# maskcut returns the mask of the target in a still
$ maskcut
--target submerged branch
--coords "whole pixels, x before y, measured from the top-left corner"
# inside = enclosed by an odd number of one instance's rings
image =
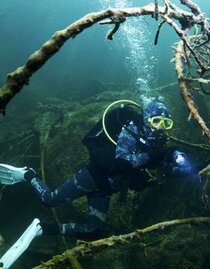
[[[33,268],[34,269],[52,269],[61,268],[60,266],[66,265],[71,265],[71,261],[72,257],[78,258],[79,257],[90,254],[90,253],[94,253],[102,251],[107,248],[111,247],[117,244],[125,244],[132,240],[141,240],[142,235],[153,232],[163,232],[167,228],[174,226],[182,225],[187,224],[206,224],[210,226],[210,217],[194,217],[196,218],[177,219],[160,223],[147,227],[143,229],[138,229],[134,232],[117,236],[113,236],[90,242],[83,242],[83,244],[79,245],[72,249],[66,250],[63,254],[55,256],[50,260],[40,265]]]
[[[154,45],[157,45],[158,41],[158,36],[159,38],[160,31],[162,27],[166,21],[164,20],[159,24],[155,37]]]
[[[154,15],[155,9],[154,3],[143,7],[137,7],[121,9],[110,9],[99,12],[89,14],[78,20],[62,30],[55,32],[51,39],[42,45],[40,49],[34,52],[28,59],[25,65],[18,68],[13,72],[7,75],[6,83],[0,89],[0,112],[5,115],[6,106],[15,95],[22,89],[24,85],[28,85],[30,77],[39,69],[56,53],[57,53],[67,40],[71,38],[74,38],[84,30],[105,19],[110,19],[108,23],[116,23],[112,18],[140,16],[145,15]],[[174,9],[170,9],[167,11],[167,15],[176,19],[180,21],[191,18],[192,20],[196,20],[195,15],[185,11],[180,12]],[[165,7],[158,6],[158,14],[165,14]],[[116,26],[114,31],[116,30],[117,26]]]
[[[120,24],[125,22],[127,17],[144,16],[149,15],[155,17],[161,16],[164,20],[159,26],[156,36],[155,41],[157,43],[158,36],[162,25],[166,22],[173,28],[174,28],[181,40],[185,45],[185,49],[179,45],[176,55],[176,68],[182,96],[190,111],[190,113],[196,120],[206,136],[210,139],[209,130],[198,112],[198,109],[194,101],[191,89],[190,81],[185,80],[183,73],[182,58],[184,54],[187,60],[185,64],[189,68],[193,67],[193,62],[188,55],[189,54],[193,57],[198,66],[200,78],[195,78],[194,81],[205,83],[209,83],[209,80],[204,79],[204,75],[208,74],[210,70],[210,64],[208,55],[203,59],[204,52],[199,53],[196,49],[196,46],[193,46],[189,35],[191,28],[195,25],[200,27],[200,35],[207,38],[208,42],[210,39],[210,25],[207,19],[201,11],[198,5],[194,4],[191,0],[180,0],[182,4],[189,8],[191,12],[188,12],[179,8],[168,0],[164,0],[164,6],[157,6],[157,1],[146,6],[120,9],[109,9],[99,12],[88,14],[80,19],[71,24],[64,29],[56,32],[53,36],[36,51],[30,56],[24,65],[18,68],[13,72],[7,75],[6,83],[0,88],[0,113],[5,114],[6,107],[10,101],[23,87],[25,85],[29,84],[30,77],[38,70],[56,53],[57,53],[68,39],[74,38],[86,29],[97,23],[103,24],[114,24],[114,28],[108,33],[107,37],[112,41],[113,36],[119,28]],[[204,44],[202,41],[197,49],[203,48],[203,44]],[[175,20],[179,22],[181,26],[181,29],[175,21]]]
[[[64,29],[56,32],[52,37],[52,38],[42,45],[40,49],[34,52],[28,59],[25,65],[18,68],[13,72],[7,75],[6,83],[0,89],[0,111],[4,116],[5,110],[7,105],[14,96],[21,90],[24,85],[28,85],[30,77],[39,69],[56,53],[57,53],[67,40],[71,38],[74,38],[84,30],[90,27],[96,23],[107,18],[115,17],[120,15],[126,17],[133,16],[148,15],[153,13],[154,9],[153,5],[149,5],[141,8],[130,8],[119,10],[111,9],[95,13],[91,13],[78,20]]]
[[[198,56],[191,46],[187,39],[185,34],[172,19],[167,16],[164,15],[163,17],[167,23],[173,27],[178,35],[183,41],[192,54],[194,58],[200,67],[203,73],[208,70],[209,70],[208,67],[203,64],[200,60]]]
[[[170,135],[169,138],[173,141],[175,141],[188,146],[193,147],[204,150],[209,151],[210,151],[210,146],[205,144],[199,144],[193,143],[186,141],[183,140],[176,137]]]
[[[208,165],[199,172],[199,175],[203,175],[202,176],[206,175],[210,181],[210,164]]]
[[[203,202],[206,209],[209,208],[209,200],[208,189],[210,178],[210,164],[208,164],[205,168],[200,171],[199,170],[199,175],[203,177],[201,178],[204,178],[204,183],[202,191],[202,193],[201,197]]]
[[[190,116],[193,116],[194,118],[200,126],[203,131],[203,132],[208,138],[210,142],[210,132],[204,121],[200,115],[198,111],[198,109],[194,101],[193,95],[192,95],[190,86],[189,81],[185,80],[183,71],[184,67],[183,68],[182,58],[184,54],[184,51],[183,42],[180,41],[177,47],[177,49],[175,55],[175,62],[177,75],[178,77],[179,85],[181,93],[182,96],[185,101],[190,112]]]

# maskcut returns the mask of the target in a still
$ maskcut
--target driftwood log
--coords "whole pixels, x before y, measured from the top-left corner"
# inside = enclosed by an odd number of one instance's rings
[[[92,26],[97,23],[103,24],[113,24],[114,28],[107,34],[107,38],[111,40],[119,28],[121,23],[125,22],[127,17],[150,15],[157,20],[160,16],[162,20],[158,28],[157,34],[155,40],[155,44],[157,42],[161,27],[167,22],[174,29],[180,38],[180,42],[178,48],[174,48],[176,55],[176,68],[182,96],[190,112],[190,118],[193,117],[198,123],[206,137],[210,140],[210,132],[204,121],[198,112],[198,108],[193,98],[193,88],[192,83],[196,81],[200,84],[202,93],[209,94],[209,91],[203,88],[201,84],[209,84],[208,78],[210,69],[209,56],[210,47],[209,49],[210,29],[209,22],[200,9],[198,5],[194,4],[191,0],[180,0],[181,4],[189,8],[189,12],[181,9],[167,0],[164,0],[164,6],[158,6],[158,1],[143,7],[138,7],[119,9],[110,9],[95,13],[91,13],[76,21],[64,29],[56,32],[53,36],[28,58],[24,66],[19,67],[13,72],[8,74],[5,84],[0,89],[0,112],[5,116],[6,106],[10,101],[25,85],[29,84],[29,78],[49,60],[54,54],[58,52],[65,42],[70,38],[74,38],[84,30]],[[185,66],[191,67],[192,63],[197,65],[197,77],[192,77],[189,71],[187,78],[183,72]],[[199,29],[192,43],[189,34],[190,30],[195,26]],[[178,26],[177,22],[182,25]],[[201,52],[205,50],[205,54]]]
[[[90,242],[84,242],[80,244],[74,248],[66,251],[60,255],[55,256],[50,260],[40,265],[33,268],[34,269],[45,269],[68,268],[81,268],[78,262],[77,263],[77,258],[86,255],[102,251],[107,248],[108,248],[117,244],[125,244],[132,240],[141,240],[142,236],[145,234],[153,232],[163,232],[167,228],[174,226],[188,224],[196,225],[203,224],[210,226],[210,217],[194,217],[196,218],[177,219],[156,224],[143,229],[138,229],[134,232],[117,236],[113,236]]]

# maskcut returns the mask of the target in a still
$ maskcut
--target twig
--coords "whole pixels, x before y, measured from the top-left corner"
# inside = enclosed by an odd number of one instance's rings
[[[7,163],[11,163],[17,160],[17,159],[26,158],[24,159],[28,158],[32,158],[31,159],[35,158],[36,159],[40,158],[40,155],[26,155],[20,154],[22,155],[19,155],[15,157],[8,161],[10,162]]]
[[[154,17],[157,22],[158,20],[159,15],[158,12],[159,12],[158,9],[158,0],[154,0],[155,8],[154,13]]]
[[[199,175],[203,176],[206,175],[210,180],[210,164],[208,165],[203,169],[199,172]]]
[[[205,168],[200,171],[199,170],[199,175],[205,178],[204,185],[202,190],[202,194],[201,197],[203,202],[206,209],[209,207],[209,197],[207,192],[209,184],[210,178],[210,163],[209,165],[205,167]]]
[[[113,40],[113,35],[116,33],[120,26],[120,23],[115,23],[115,24],[114,28],[109,31],[108,32],[106,36],[107,39],[112,40]]]
[[[210,147],[209,145],[201,144],[197,144],[186,141],[183,140],[170,135],[171,136],[169,136],[171,140],[175,140],[173,141],[179,142],[183,144],[187,145],[191,147],[200,148],[200,149],[210,151]]]
[[[159,25],[155,36],[154,45],[157,45],[159,34],[162,27],[166,21],[164,19]]]
[[[208,70],[210,69],[202,63],[196,53],[191,46],[186,37],[185,34],[172,19],[165,15],[164,15],[162,16],[167,23],[172,26],[178,35],[183,41],[192,54],[194,58],[200,67],[203,73],[207,71]]]
[[[29,135],[28,137],[26,137],[20,141],[16,144],[12,146],[9,150],[0,155],[0,158],[4,157],[6,155],[12,151],[18,146],[19,146],[31,138],[34,137],[34,134]]]
[[[112,17],[111,16],[111,20],[115,25],[113,29],[109,30],[106,36],[107,39],[112,40],[113,40],[113,37],[114,35],[118,30],[120,26],[120,24],[126,21],[126,17],[124,16],[121,15],[123,14],[118,14],[116,15]]]

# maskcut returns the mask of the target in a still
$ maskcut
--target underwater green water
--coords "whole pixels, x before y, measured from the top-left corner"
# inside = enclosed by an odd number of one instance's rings
[[[149,17],[146,18],[128,18],[111,41],[105,38],[110,26],[95,25],[71,40],[39,70],[32,77],[29,83],[9,104],[6,111],[6,117],[0,117],[0,163],[7,163],[19,166],[32,166],[40,173],[41,152],[44,152],[44,165],[46,181],[52,189],[55,188],[87,162],[87,153],[81,142],[83,136],[101,114],[106,106],[113,101],[126,98],[135,100],[142,105],[152,98],[158,98],[166,103],[170,109],[175,123],[173,134],[184,140],[194,143],[209,144],[195,122],[187,121],[188,111],[180,95],[174,65],[170,61],[173,56],[172,45],[179,40],[173,29],[165,25],[160,34],[157,46],[154,46],[154,39],[158,24]],[[0,82],[3,86],[7,74],[24,64],[30,55],[35,51],[55,33],[87,14],[111,7],[119,8],[145,5],[151,2],[146,0],[100,0],[95,1],[79,0],[1,0],[0,15]],[[92,256],[84,257],[80,260],[83,268],[125,269],[170,268],[206,269],[210,267],[209,227],[204,225],[199,227],[187,225],[160,233],[147,235],[142,239],[147,248],[143,249],[138,241],[108,249]],[[196,179],[189,178],[167,181],[163,188],[146,191],[138,197],[133,193],[129,193],[127,205],[118,206],[117,195],[113,197],[107,227],[107,235],[127,233],[166,220],[199,216],[210,216],[210,209],[205,209],[201,200],[201,185]],[[27,184],[22,183],[0,189],[0,234],[5,239],[0,245],[0,256],[14,243],[35,217],[48,221],[54,221],[54,213],[40,202]],[[77,240],[67,239],[65,245],[60,237],[37,238],[12,267],[28,269],[48,260],[53,256],[75,246]],[[62,205],[55,210],[60,222],[77,221],[85,221],[86,206],[84,198],[79,201]],[[180,148],[188,153],[195,163],[209,161],[209,151],[180,144]],[[202,118],[209,124],[210,109],[208,96],[197,94],[196,98]],[[203,0],[195,1],[208,17],[210,13],[210,3]],[[48,137],[44,144],[42,139],[47,133]],[[181,5],[178,0],[172,2]]]

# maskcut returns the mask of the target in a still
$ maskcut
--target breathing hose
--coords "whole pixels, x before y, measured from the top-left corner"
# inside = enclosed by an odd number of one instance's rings
[[[121,99],[123,100],[118,100],[110,104],[105,110],[103,114],[102,121],[102,123],[103,129],[106,135],[111,142],[115,145],[117,145],[117,142],[115,141],[114,140],[109,134],[106,128],[105,119],[106,121],[106,116],[108,112],[110,109],[111,108],[115,105],[120,103],[122,108],[125,105],[122,103],[125,103],[136,106],[136,107],[141,108],[141,106],[137,103],[133,101],[125,99]]]

